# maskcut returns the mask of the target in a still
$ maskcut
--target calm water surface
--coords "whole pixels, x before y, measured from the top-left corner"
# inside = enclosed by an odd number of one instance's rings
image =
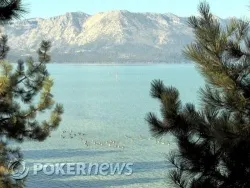
[[[35,163],[76,162],[93,163],[130,162],[134,163],[132,175],[99,176],[46,176],[41,173],[35,176],[30,173],[27,183],[27,187],[33,188],[64,187],[94,187],[98,188],[107,187],[152,187],[156,188],[166,185],[167,165],[165,156],[173,144],[172,138],[166,137],[159,141],[150,136],[148,126],[145,121],[145,117],[148,112],[154,112],[159,114],[159,103],[155,100],[151,98],[149,94],[151,81],[155,79],[160,79],[164,81],[165,85],[178,87],[183,102],[193,102],[197,104],[197,91],[204,84],[203,80],[193,65],[121,65],[89,65],[67,64],[50,64],[49,70],[55,82],[53,93],[57,102],[63,103],[65,110],[62,123],[59,129],[52,133],[51,137],[42,143],[31,142],[23,144],[24,157],[28,165]]]

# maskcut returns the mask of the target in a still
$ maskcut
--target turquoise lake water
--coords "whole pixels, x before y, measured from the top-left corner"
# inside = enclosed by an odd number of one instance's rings
[[[51,137],[42,143],[32,142],[22,144],[22,149],[24,153],[24,158],[28,165],[35,163],[78,162],[90,163],[117,162],[128,162],[133,163],[133,174],[129,176],[122,175],[106,176],[61,176],[53,175],[49,176],[42,174],[34,175],[30,174],[27,183],[27,187],[45,188],[50,187],[94,187],[98,188],[107,187],[159,187],[166,186],[167,182],[166,178],[168,165],[165,156],[173,144],[171,138],[166,136],[159,141],[151,137],[147,123],[145,121],[145,117],[148,112],[154,112],[159,114],[159,103],[150,97],[150,84],[153,79],[162,79],[167,86],[174,86],[179,89],[180,95],[183,102],[192,102],[198,104],[198,90],[204,83],[203,79],[193,66],[189,64],[153,65],[90,65],[68,64],[50,64],[49,71],[55,82],[53,92],[57,102],[63,103],[65,110],[62,122],[58,130],[52,133]],[[75,134],[84,133],[85,135],[76,135],[71,138],[70,133]]]

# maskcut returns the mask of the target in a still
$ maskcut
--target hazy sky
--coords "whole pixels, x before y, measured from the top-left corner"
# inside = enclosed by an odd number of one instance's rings
[[[94,14],[100,12],[112,10],[126,10],[134,12],[147,12],[166,13],[168,12],[173,13],[179,16],[185,16],[196,15],[197,11],[197,6],[201,0],[22,0],[28,5],[29,13],[24,17],[28,18],[37,17],[42,17],[44,18],[63,14],[67,12],[71,12],[80,11],[90,14]],[[234,16],[239,17],[249,17],[250,13],[250,0],[207,0],[210,4],[212,12],[216,15],[223,18],[228,17]]]

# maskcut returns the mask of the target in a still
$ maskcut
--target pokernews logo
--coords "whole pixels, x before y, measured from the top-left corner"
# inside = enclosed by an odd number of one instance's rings
[[[9,163],[8,168],[9,172],[13,179],[19,180],[23,179],[27,176],[29,172],[29,168],[27,166],[26,168],[26,163],[24,161],[15,159],[16,160],[13,160]]]
[[[104,176],[111,175],[124,175],[128,176],[132,174],[133,172],[133,163],[53,163],[34,163],[32,168],[27,167],[25,162],[23,161],[22,161],[15,160],[10,162],[8,166],[10,173],[11,177],[14,179],[19,180],[23,179],[29,175],[37,175],[42,173],[49,176],[52,175],[65,176],[69,175],[77,176],[84,175],[82,176],[100,175]]]

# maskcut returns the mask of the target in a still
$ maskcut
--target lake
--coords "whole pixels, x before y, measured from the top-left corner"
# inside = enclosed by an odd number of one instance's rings
[[[122,187],[132,188],[145,187],[166,187],[167,181],[166,177],[169,165],[166,161],[166,155],[173,146],[173,140],[167,136],[159,140],[152,138],[149,132],[149,127],[145,121],[145,117],[148,112],[154,112],[159,114],[159,105],[158,101],[150,97],[150,84],[153,79],[162,79],[167,86],[171,85],[178,88],[183,102],[190,102],[198,104],[197,92],[204,82],[201,76],[191,64],[128,65],[93,65],[71,64],[52,64],[48,66],[49,71],[55,82],[53,91],[56,101],[64,105],[65,112],[63,116],[63,120],[58,130],[53,132],[50,139],[49,137],[44,143],[30,142],[22,144],[22,149],[26,163],[30,166],[34,163],[57,163],[61,162],[106,163],[133,163],[133,174],[128,176],[118,174],[105,176],[101,175],[45,175],[41,173],[37,175],[29,174],[27,183],[27,187],[34,188],[63,187],[85,187],[89,188]]]

